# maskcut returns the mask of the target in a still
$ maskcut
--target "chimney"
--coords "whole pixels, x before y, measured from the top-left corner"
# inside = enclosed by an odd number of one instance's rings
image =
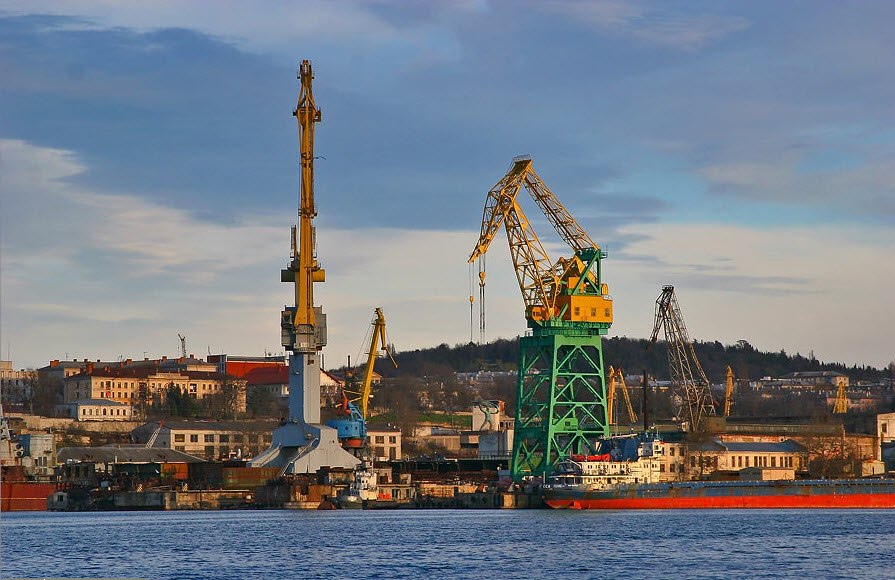
[[[133,360],[129,358],[125,360],[125,365],[128,366],[132,364]]]
[[[55,360],[50,361],[50,367],[55,367],[59,365],[60,363],[61,362],[57,359],[53,359]]]
[[[161,359],[162,362],[167,361],[167,356],[165,355],[163,355]]]
[[[92,374],[94,369],[94,363],[88,361],[86,364],[86,370],[87,374]]]

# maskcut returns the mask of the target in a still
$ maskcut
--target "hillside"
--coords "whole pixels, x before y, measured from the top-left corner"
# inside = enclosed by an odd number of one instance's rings
[[[792,356],[784,352],[761,352],[744,340],[734,345],[724,345],[719,342],[698,342],[694,344],[697,356],[710,380],[717,383],[723,382],[728,364],[738,379],[747,380],[769,377],[779,377],[793,372],[816,371],[835,371],[848,375],[852,382],[864,381],[877,382],[893,374],[895,364],[885,369],[823,362],[797,354]],[[377,372],[386,377],[443,375],[449,372],[472,372],[482,370],[502,371],[516,370],[518,354],[518,339],[500,339],[481,345],[472,343],[462,344],[451,347],[444,343],[436,347],[395,353],[398,368],[383,364],[376,367]],[[667,352],[663,340],[648,348],[648,340],[612,337],[603,340],[605,364],[620,367],[628,373],[639,373],[645,370],[660,380],[668,378]]]

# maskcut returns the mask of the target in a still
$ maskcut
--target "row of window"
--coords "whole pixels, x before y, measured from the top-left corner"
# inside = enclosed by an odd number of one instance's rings
[[[81,407],[81,413],[82,417],[95,416],[128,416],[127,408],[112,408],[114,409],[101,408],[102,412],[100,415],[100,409],[96,409],[92,407]]]
[[[266,441],[270,439],[269,435],[250,434],[248,435],[237,433],[232,436],[233,442],[238,443],[248,442],[255,443],[262,441]],[[227,433],[222,433],[217,435],[217,443],[231,443],[231,434]],[[182,433],[174,433],[174,443],[181,443],[186,442],[186,434]],[[210,434],[203,434],[203,442],[208,443],[215,443],[215,434]],[[189,434],[189,442],[194,443],[198,443],[200,434]]]
[[[385,442],[385,436],[378,435],[376,436],[375,437],[375,443],[378,444],[384,444]],[[397,436],[389,436],[388,439],[389,444],[397,444]]]

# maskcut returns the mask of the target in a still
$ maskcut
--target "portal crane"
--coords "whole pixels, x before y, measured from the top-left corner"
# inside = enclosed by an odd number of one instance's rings
[[[375,308],[372,322],[373,328],[367,361],[362,381],[356,388],[349,387],[347,383],[342,389],[343,401],[339,408],[339,418],[331,420],[326,424],[338,430],[338,437],[343,446],[347,448],[363,448],[366,437],[366,427],[375,361],[380,350],[384,351],[397,368],[397,364],[389,349],[386,337],[386,321],[381,309]]]
[[[846,414],[848,409],[848,401],[845,383],[844,382],[840,382],[837,389],[837,395],[834,403],[833,412],[835,414]]]
[[[615,403],[617,396],[616,394],[617,390],[621,390],[625,401],[628,418],[631,425],[637,423],[637,416],[633,408],[629,392],[626,385],[623,373],[621,369],[614,369],[611,365],[609,368],[609,380],[607,412],[611,424],[617,424],[615,417]]]
[[[332,468],[353,468],[361,462],[339,445],[337,430],[321,424],[320,400],[321,350],[326,344],[326,319],[321,307],[314,305],[314,284],[325,282],[325,272],[317,261],[313,221],[317,213],[314,195],[314,140],[315,124],[321,121],[322,115],[314,100],[312,88],[313,73],[309,60],[302,60],[298,74],[301,85],[297,104],[293,113],[298,125],[300,173],[300,201],[297,226],[291,228],[290,259],[286,268],[281,271],[281,281],[293,285],[295,303],[284,307],[280,314],[281,344],[289,353],[289,418],[273,431],[271,446],[251,461],[252,467],[280,467],[283,473],[312,473],[325,466]]]
[[[729,416],[733,400],[735,385],[735,378],[731,367],[729,365],[727,368],[724,413],[724,418]]]
[[[686,422],[690,431],[704,431],[706,417],[716,415],[710,391],[710,384],[696,356],[693,344],[689,338],[682,314],[675,295],[673,286],[665,285],[656,303],[654,325],[650,343],[655,343],[660,329],[664,329],[672,385],[681,401],[680,414]]]
[[[481,285],[484,289],[485,274],[481,261],[502,225],[506,231],[510,252],[525,308],[525,317],[532,334],[521,337],[517,403],[512,470],[514,479],[549,475],[558,461],[571,454],[588,454],[596,451],[596,440],[609,435],[605,374],[603,365],[601,336],[607,332],[612,322],[612,302],[606,284],[602,283],[601,260],[607,256],[591,239],[535,172],[530,156],[515,157],[509,171],[487,194],[479,238],[469,258],[470,263],[479,260]],[[575,253],[570,257],[551,261],[519,204],[518,193],[524,187],[559,235]]]

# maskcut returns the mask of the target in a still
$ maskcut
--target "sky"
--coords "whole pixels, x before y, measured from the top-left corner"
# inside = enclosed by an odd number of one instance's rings
[[[118,360],[178,355],[183,334],[190,353],[256,356],[280,352],[279,311],[292,300],[292,288],[278,279],[289,257],[289,231],[298,207],[297,68],[304,58],[314,65],[314,96],[323,116],[316,128],[317,253],[328,279],[314,290],[327,315],[329,343],[323,351],[326,368],[363,357],[374,307],[384,311],[389,339],[399,351],[479,340],[477,302],[471,314],[468,296],[476,281],[466,261],[478,238],[486,194],[519,154],[531,155],[537,173],[609,256],[603,263],[616,314],[609,336],[649,337],[662,285],[673,284],[691,338],[732,344],[744,339],[760,350],[814,356],[821,361],[882,367],[895,360],[895,259],[895,61],[891,42],[892,2],[598,0],[405,2],[387,0],[270,2],[204,1],[0,0],[0,356],[19,368],[43,367],[52,359]],[[526,332],[522,301],[502,231],[487,254],[486,341]],[[527,197],[522,205],[553,259],[571,254]]]

